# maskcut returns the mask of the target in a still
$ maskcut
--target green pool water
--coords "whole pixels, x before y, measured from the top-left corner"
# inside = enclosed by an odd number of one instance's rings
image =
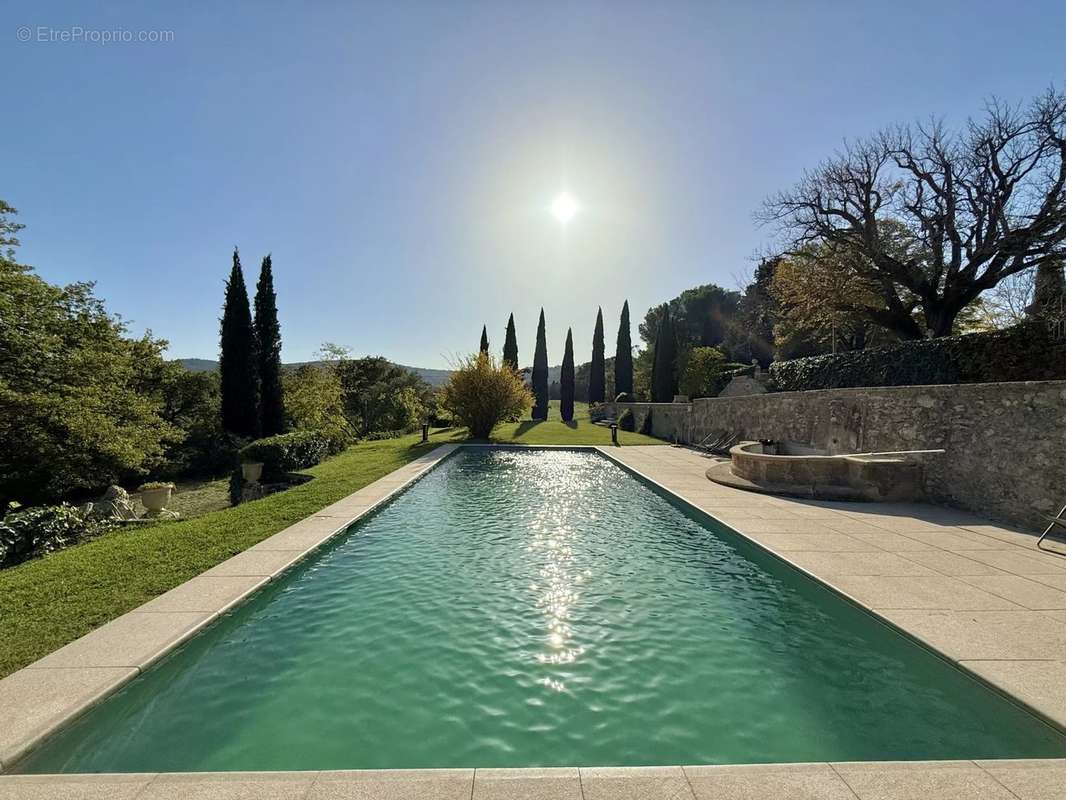
[[[869,615],[704,516],[683,509],[598,454],[585,451],[461,450],[376,513],[225,617],[54,738],[21,766],[30,772],[259,770],[669,764],[1065,756],[1063,735]]]

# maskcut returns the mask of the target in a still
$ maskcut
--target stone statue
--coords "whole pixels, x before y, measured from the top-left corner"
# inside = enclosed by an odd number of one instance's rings
[[[128,493],[116,484],[108,487],[101,499],[87,504],[81,508],[86,514],[96,519],[126,521],[135,519],[137,515]]]

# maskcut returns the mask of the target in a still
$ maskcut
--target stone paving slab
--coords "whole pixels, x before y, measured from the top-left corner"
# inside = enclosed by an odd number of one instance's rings
[[[227,800],[1061,800],[1066,778],[1066,760],[903,762],[862,762],[755,765],[575,768],[397,770],[219,773],[0,776],[0,800]]]
[[[835,800],[855,800],[856,796],[847,784],[829,764],[781,764],[777,765],[685,766],[684,771],[696,800],[768,800],[772,798]]]
[[[101,668],[78,667],[18,671],[0,680],[0,709],[4,710],[0,736],[0,769],[6,768],[9,763],[25,753],[49,732],[64,725],[80,713],[123,685],[138,674],[138,669],[125,667]]]
[[[889,762],[885,763],[841,763],[831,765],[859,800],[895,800],[899,798],[918,800],[933,798],[940,800],[1018,800],[989,773],[973,762]]]

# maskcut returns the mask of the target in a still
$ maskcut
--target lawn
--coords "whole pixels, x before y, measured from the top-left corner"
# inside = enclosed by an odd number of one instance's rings
[[[465,430],[445,429],[434,433],[428,445],[421,444],[419,435],[355,445],[343,453],[307,471],[315,480],[281,493],[237,507],[211,511],[189,520],[119,530],[100,538],[0,572],[0,677],[11,673],[106,622],[130,610],[407,463],[441,443],[465,440]],[[492,441],[525,444],[609,444],[610,430],[589,423],[587,414],[569,424],[558,419],[558,404],[554,403],[547,421],[534,423],[527,420],[498,426]],[[619,432],[622,445],[659,444],[663,442],[633,433]],[[209,506],[189,497],[188,512]],[[206,496],[215,493],[209,484],[197,489]]]

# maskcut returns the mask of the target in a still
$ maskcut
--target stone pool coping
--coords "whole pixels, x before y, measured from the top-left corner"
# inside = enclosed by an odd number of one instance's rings
[[[560,445],[559,449],[598,451],[622,467],[712,517],[921,642],[1047,720],[1066,726],[1066,560],[1031,549],[1033,536],[947,509],[909,504],[830,503],[759,496],[711,483],[704,475],[709,459],[696,451],[663,445],[625,448]],[[747,796],[757,787],[780,786],[783,794],[811,785],[812,797],[867,797],[840,772],[864,775],[883,774],[875,796],[888,798],[881,783],[910,787],[906,796],[954,796],[957,780],[972,788],[959,797],[1052,797],[1066,781],[1066,760],[1013,762],[925,762],[714,767],[590,768],[579,770],[444,770],[88,776],[0,776],[0,798],[22,796],[179,797],[199,781],[210,796],[295,790],[302,785],[300,797],[394,797],[401,781],[415,782],[401,793],[411,797],[704,797],[691,776],[716,785],[714,797]],[[13,765],[29,751],[241,601],[463,447],[499,445],[445,444],[0,681],[0,706],[6,723],[0,730],[0,770]],[[508,445],[516,449],[553,449],[549,446]],[[565,787],[577,780],[578,794]]]
[[[497,769],[469,769],[229,773],[171,773],[31,776],[10,776],[0,780],[0,800],[73,800],[187,800],[248,800],[253,797],[279,800],[589,800],[771,800],[798,798],[821,800],[1059,800],[1061,786],[1066,785],[1066,761],[943,761],[939,762],[844,762],[756,765]]]

